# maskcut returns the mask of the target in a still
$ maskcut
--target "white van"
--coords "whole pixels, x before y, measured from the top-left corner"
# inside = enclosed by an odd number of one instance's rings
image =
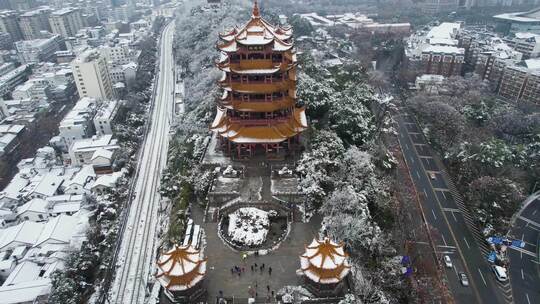
[[[507,281],[508,279],[507,273],[505,268],[500,266],[494,265],[493,264],[492,269],[495,274],[498,281],[503,282]]]

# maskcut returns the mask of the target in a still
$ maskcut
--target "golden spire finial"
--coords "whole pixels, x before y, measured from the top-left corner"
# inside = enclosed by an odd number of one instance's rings
[[[256,0],[254,2],[253,13],[251,14],[255,17],[260,17],[260,13],[258,5],[258,1]]]

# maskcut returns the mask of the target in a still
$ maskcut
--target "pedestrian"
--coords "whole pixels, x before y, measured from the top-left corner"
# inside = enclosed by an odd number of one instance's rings
[[[258,267],[257,263],[255,263],[254,266],[256,269]]]
[[[251,264],[251,272],[253,272],[254,268],[253,264],[252,266]]]
[[[245,272],[245,268],[243,266],[241,269],[242,272]]]
[[[262,265],[262,269],[264,270],[265,266],[264,262]]]
[[[270,292],[270,286],[269,285],[265,286],[267,287],[267,291]]]
[[[234,275],[234,268],[231,268],[231,274]]]
[[[223,291],[221,290],[219,290],[219,294],[220,298],[223,298]]]
[[[239,272],[237,273],[239,278],[241,277],[241,272]]]
[[[263,271],[263,266],[259,266],[261,267],[259,268],[260,270],[261,275]]]
[[[274,291],[272,289],[271,294],[273,298],[274,296]]]
[[[268,272],[271,277],[272,270],[271,266],[270,268],[269,266],[268,271]]]

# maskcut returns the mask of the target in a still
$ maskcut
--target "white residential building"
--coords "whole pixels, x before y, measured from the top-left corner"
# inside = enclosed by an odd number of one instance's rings
[[[97,136],[87,139],[78,140],[73,143],[70,148],[69,153],[71,160],[72,165],[81,166],[87,164],[92,164],[92,159],[95,153],[104,149],[108,151],[116,151],[119,147],[117,143],[117,140],[112,138],[112,135],[104,135],[99,137]]]
[[[26,221],[39,222],[44,221],[48,219],[48,202],[45,200],[40,198],[32,199],[23,205],[17,208],[17,217],[21,222]]]
[[[111,62],[114,64],[121,65],[129,63],[132,59],[131,51],[128,45],[118,45],[114,46],[103,46],[99,47],[99,51],[102,56],[108,61],[106,62]]]
[[[94,126],[97,135],[102,135],[113,134],[112,125],[115,118],[118,110],[119,102],[117,101],[108,101],[104,102],[103,106],[98,109],[97,113],[94,118],[93,123],[94,121]]]
[[[20,99],[28,99],[39,102],[47,102],[48,98],[50,95],[50,88],[48,84],[40,79],[33,80],[29,80],[23,84],[16,87],[12,94],[13,99],[17,100]]]
[[[66,150],[72,145],[75,140],[91,137],[94,133],[92,121],[97,111],[98,105],[97,101],[93,98],[86,97],[79,100],[73,108],[64,118],[60,123],[59,128],[59,135],[62,139],[65,145]]]
[[[16,50],[18,55],[21,62],[27,64],[32,63],[36,63],[46,61],[52,62],[56,61],[56,52],[60,50],[60,46],[62,42],[62,40],[58,34],[49,38],[23,41],[19,41],[15,43]]]
[[[88,50],[78,56],[72,63],[73,73],[79,94],[80,97],[91,97],[103,99],[114,99],[114,94],[106,59],[96,50]]]
[[[81,170],[74,175],[72,179],[66,182],[67,184],[64,190],[64,193],[70,195],[76,195],[89,194],[91,191],[91,187],[93,183],[96,179],[96,175],[92,165],[86,165],[81,168]]]
[[[65,8],[55,11],[49,16],[49,20],[51,28],[53,33],[57,34],[65,38],[75,36],[79,29],[83,28],[84,26],[80,11],[78,8]]]

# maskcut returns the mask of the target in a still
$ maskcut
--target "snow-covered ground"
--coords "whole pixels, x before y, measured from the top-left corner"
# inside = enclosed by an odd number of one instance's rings
[[[232,241],[238,244],[242,244],[248,246],[257,246],[262,244],[266,239],[270,224],[269,213],[260,209],[251,207],[245,207],[237,210],[229,215],[228,234]]]
[[[174,64],[172,49],[174,26],[172,21],[164,30],[161,39],[159,74],[157,89],[151,116],[151,123],[138,164],[134,191],[135,195],[131,203],[129,214],[123,234],[121,247],[116,263],[117,267],[116,276],[111,291],[111,303],[145,303],[145,290],[150,276],[154,269],[156,246],[157,214],[160,200],[159,191],[159,185],[162,172],[166,164],[169,138],[168,134],[173,112],[174,98],[173,93],[175,82],[173,70]]]

